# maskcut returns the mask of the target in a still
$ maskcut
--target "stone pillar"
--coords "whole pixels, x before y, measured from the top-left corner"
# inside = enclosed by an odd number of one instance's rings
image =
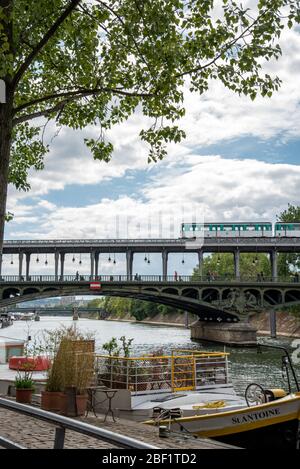
[[[23,252],[19,252],[19,279],[21,280],[22,275],[23,259]]]
[[[96,279],[98,277],[99,263],[99,252],[96,252],[95,255],[95,275]]]
[[[168,272],[168,252],[164,249],[162,252],[162,272],[163,280],[166,280],[167,278]]]
[[[256,337],[257,329],[252,326],[248,323],[242,322],[238,322],[229,324],[224,322],[219,323],[213,322],[199,321],[191,325],[191,339],[220,343],[233,346],[253,346],[257,344]]]
[[[277,338],[276,318],[276,314],[275,310],[271,310],[269,313],[270,329],[270,334],[271,338]]]
[[[133,251],[131,250],[127,250],[126,253],[126,274],[128,278],[128,279],[132,279],[133,272]]]
[[[189,328],[189,315],[188,311],[185,311],[184,313],[185,317],[184,318],[185,324],[185,328]]]
[[[94,276],[95,259],[95,252],[93,251],[91,251],[90,256],[91,267],[90,272],[91,278],[95,277]]]
[[[270,254],[271,270],[272,281],[276,281],[277,279],[278,274],[277,267],[277,253],[276,249],[273,249]]]
[[[61,280],[63,280],[64,272],[64,265],[65,257],[65,253],[61,252],[60,255],[61,261],[60,268],[61,266],[60,276]]]
[[[57,251],[56,250],[54,255],[55,267],[55,279],[57,282],[58,278],[59,264],[59,252]]]
[[[199,270],[199,274],[202,278],[203,272],[203,251],[201,250],[199,251],[198,252],[198,260]]]
[[[240,253],[239,249],[235,249],[234,254],[234,272],[236,280],[239,280],[240,278]]]
[[[30,258],[31,254],[30,253],[26,253],[26,280],[29,280],[30,270]]]
[[[0,278],[2,275],[2,267],[3,255],[0,251]]]

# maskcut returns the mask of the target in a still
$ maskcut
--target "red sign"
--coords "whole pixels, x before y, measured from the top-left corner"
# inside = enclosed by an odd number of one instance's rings
[[[90,285],[90,289],[93,290],[100,290],[101,288],[101,283],[99,282],[91,282]]]

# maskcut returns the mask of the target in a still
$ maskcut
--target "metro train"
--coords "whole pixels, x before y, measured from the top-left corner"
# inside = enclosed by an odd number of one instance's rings
[[[235,237],[300,237],[300,222],[287,223],[277,222],[274,225],[269,222],[222,222],[218,223],[181,223],[181,238],[192,238],[203,237],[207,238],[212,237],[221,237],[219,238]]]

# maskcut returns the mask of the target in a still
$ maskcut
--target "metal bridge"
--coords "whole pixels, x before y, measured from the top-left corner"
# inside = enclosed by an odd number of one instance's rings
[[[102,308],[91,308],[87,307],[73,306],[70,308],[65,308],[61,306],[55,307],[35,307],[37,306],[30,307],[26,307],[10,306],[7,308],[7,312],[16,313],[33,313],[40,316],[70,316],[74,315],[74,312],[81,317],[88,317],[92,313],[97,313],[97,319],[103,319],[107,318],[109,314]]]
[[[98,276],[99,270],[99,256],[104,253],[126,253],[126,275],[132,277],[134,253],[161,253],[162,259],[162,274],[165,279],[168,274],[168,257],[170,253],[197,253],[199,267],[203,266],[203,253],[223,252],[232,253],[234,257],[235,277],[240,278],[240,253],[267,253],[270,257],[272,277],[277,279],[277,253],[287,253],[300,252],[300,237],[283,238],[277,237],[253,237],[245,238],[215,237],[217,238],[191,239],[95,239],[90,240],[86,239],[18,240],[4,240],[3,254],[18,255],[18,274],[28,279],[30,275],[30,263],[32,255],[48,254],[54,256],[54,274],[57,279],[64,276],[65,254],[90,254],[90,276]],[[23,264],[25,258],[25,272],[23,275]],[[0,261],[0,276],[2,263]]]
[[[200,276],[182,276],[178,277],[170,276],[131,276],[123,275],[111,276],[81,276],[78,280],[76,276],[68,275],[60,277],[45,275],[35,275],[27,279],[23,279],[18,276],[1,276],[0,281],[0,307],[8,306],[22,302],[36,299],[61,296],[88,295],[102,295],[135,298],[163,304],[194,313],[203,321],[224,322],[233,322],[242,321],[252,314],[262,311],[282,308],[300,304],[300,282],[290,278],[267,278],[260,280],[242,277],[238,279],[218,278],[210,279]]]

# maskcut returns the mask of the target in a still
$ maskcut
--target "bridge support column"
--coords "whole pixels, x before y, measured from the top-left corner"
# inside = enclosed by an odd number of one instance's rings
[[[234,254],[234,270],[235,278],[238,280],[240,277],[240,253],[239,249],[235,249]]]
[[[247,322],[225,323],[199,321],[191,325],[191,339],[225,344],[232,346],[253,346],[257,344],[256,337],[257,329],[248,323]]]
[[[270,334],[271,338],[277,338],[277,334],[276,319],[276,314],[275,310],[271,310],[269,313],[270,327]]]
[[[98,252],[96,253],[95,254],[95,275],[96,279],[98,277],[99,263],[99,252]]]
[[[57,251],[56,250],[54,255],[55,267],[55,279],[57,282],[58,278],[59,264],[59,252]]]
[[[198,262],[199,270],[199,274],[202,278],[203,272],[203,251],[201,250],[199,251],[198,252]]]
[[[162,253],[162,272],[163,280],[165,280],[167,279],[168,271],[168,252],[165,250],[163,250]]]
[[[91,267],[90,271],[91,279],[94,277],[94,273],[95,261],[95,252],[93,251],[91,251],[90,256]]]
[[[21,280],[22,275],[23,259],[23,252],[19,252],[19,279]]]
[[[273,249],[270,253],[271,270],[272,280],[275,281],[276,281],[278,275],[277,262],[277,253],[276,249]]]
[[[65,253],[61,252],[60,255],[61,262],[60,263],[60,275],[61,279],[63,279],[64,273],[64,265],[65,257]]]
[[[127,252],[126,250],[126,274],[129,279],[131,279],[133,274],[133,252],[132,250],[128,250]]]
[[[26,280],[29,280],[30,270],[30,258],[31,254],[30,253],[26,253]]]

